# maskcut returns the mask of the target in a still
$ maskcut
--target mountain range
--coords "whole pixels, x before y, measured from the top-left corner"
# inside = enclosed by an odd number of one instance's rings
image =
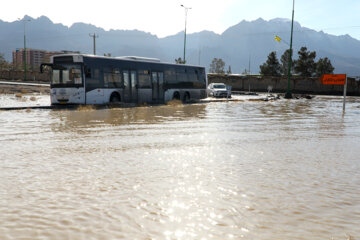
[[[69,27],[62,24],[54,24],[46,15],[35,19],[25,15],[24,19],[32,20],[26,23],[26,30],[27,48],[42,49],[51,51],[66,50],[79,51],[83,53],[93,53],[93,41],[89,34],[96,34],[96,52],[100,55],[109,53],[113,56],[141,56],[161,59],[162,61],[175,63],[175,59],[183,56],[184,32],[180,32],[175,35],[159,38],[155,35],[146,32],[135,30],[105,30],[90,24],[76,23]],[[275,19],[267,21],[260,18],[254,21],[242,21],[219,34],[209,31],[204,31],[187,35],[186,61],[190,64],[202,65],[208,68],[213,58],[222,58],[226,64],[226,69],[230,65],[233,73],[241,73],[245,70],[255,73],[259,73],[259,65],[265,62],[270,52],[276,51],[279,59],[285,50],[289,48],[288,44],[290,37],[291,20],[285,19]],[[309,51],[316,51],[317,59],[321,57],[328,57],[335,68],[335,73],[345,73],[351,76],[360,76],[360,41],[348,35],[336,36],[302,27],[298,22],[294,22],[293,47],[295,54],[303,46],[307,47]],[[21,21],[7,22],[0,20],[0,51],[8,61],[11,61],[11,52],[17,48],[23,48],[24,23]],[[275,34],[283,40],[279,43],[275,39]]]

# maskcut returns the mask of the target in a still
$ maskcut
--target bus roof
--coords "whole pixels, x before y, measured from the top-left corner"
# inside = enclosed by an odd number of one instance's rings
[[[184,64],[180,64],[165,62],[161,62],[161,60],[156,58],[151,58],[136,56],[123,56],[113,57],[103,56],[88,54],[58,54],[60,55],[55,55],[51,56],[51,61],[53,64],[53,58],[56,57],[69,57],[71,56],[79,58],[87,57],[90,58],[109,59],[116,60],[122,60],[138,62],[142,62],[155,63],[173,65],[178,66],[182,66],[197,67],[204,68],[203,66],[195,65]]]

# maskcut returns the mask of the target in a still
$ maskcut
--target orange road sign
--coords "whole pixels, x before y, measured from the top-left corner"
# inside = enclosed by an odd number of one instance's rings
[[[324,74],[320,79],[322,83],[322,84],[327,85],[345,85],[346,78],[346,74]]]

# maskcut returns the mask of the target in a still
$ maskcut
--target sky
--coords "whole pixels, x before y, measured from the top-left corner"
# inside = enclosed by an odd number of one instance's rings
[[[278,18],[287,18],[291,20],[293,0],[163,0],[85,0],[63,0],[59,1],[37,0],[5,0],[0,9],[0,19],[7,22],[12,22],[27,15],[35,19],[43,15],[48,17],[55,23],[61,23],[70,27],[73,23],[80,22],[88,23],[107,30],[114,29],[131,30],[135,29],[151,33],[160,37],[172,35],[184,30],[185,22],[185,10],[181,5],[189,7],[187,18],[187,32],[192,33],[207,30],[220,34],[230,27],[244,20],[251,21],[260,18],[267,20]],[[295,0],[295,20],[305,27],[335,35],[341,35],[348,34],[360,41],[360,0]]]

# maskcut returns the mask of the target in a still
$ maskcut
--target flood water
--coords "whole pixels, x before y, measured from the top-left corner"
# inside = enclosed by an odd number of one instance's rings
[[[319,96],[311,100],[281,100],[273,102],[258,102],[252,101],[181,105],[155,106],[95,110],[85,106],[77,110],[36,110],[0,111],[0,239],[243,239],[360,239],[360,98],[348,98],[346,114],[342,115],[342,97]]]

